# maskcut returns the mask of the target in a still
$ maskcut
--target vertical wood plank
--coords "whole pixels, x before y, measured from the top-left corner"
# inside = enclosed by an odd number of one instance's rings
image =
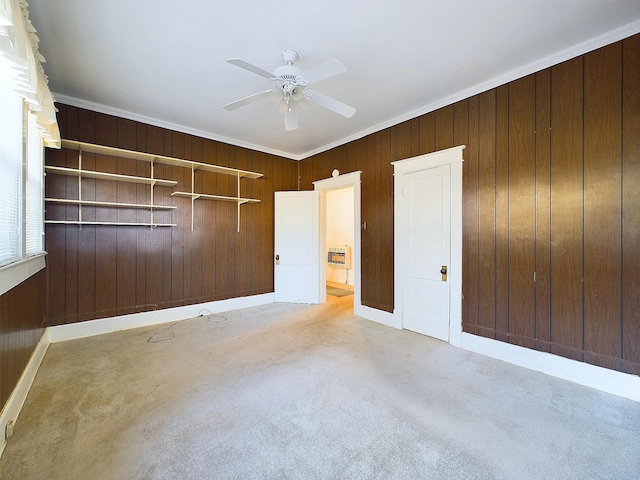
[[[202,258],[203,258],[202,273],[202,297],[210,300],[214,300],[216,292],[215,280],[216,262],[216,250],[217,242],[215,218],[216,218],[215,205],[207,205],[203,212],[203,228],[204,232]],[[215,164],[215,143],[211,140],[203,140],[203,161],[206,163]],[[206,171],[203,175],[203,191],[208,192],[215,192],[215,174]]]
[[[273,250],[269,251],[266,245],[267,237],[272,234],[266,230],[266,222],[265,218],[269,213],[265,202],[268,195],[266,177],[267,173],[265,169],[266,163],[266,154],[259,152],[254,152],[253,157],[253,162],[255,171],[263,173],[263,177],[256,181],[256,197],[261,201],[256,205],[255,220],[255,227],[260,236],[259,241],[255,243],[256,248],[254,249],[251,266],[252,272],[252,290],[256,292],[263,292],[264,287],[263,274],[267,262],[273,266]]]
[[[116,287],[117,279],[117,267],[116,244],[117,227],[109,226],[100,226],[96,233],[96,318],[115,316],[117,311],[117,291]],[[101,145],[115,146],[117,142],[117,118],[102,114],[98,114],[96,118],[96,142]],[[117,202],[117,187],[116,182],[104,180],[96,180],[96,200],[113,202]],[[96,170],[112,173],[117,173],[117,157],[96,154]],[[104,208],[96,208],[96,219],[104,221],[117,221],[117,213],[114,209]]]
[[[622,303],[623,331],[623,350],[622,357],[625,361],[634,363],[625,363],[624,371],[640,376],[640,248],[640,207],[640,156],[640,35],[636,35],[623,41],[623,188],[622,203],[623,223],[622,238],[623,280]]]
[[[163,298],[163,287],[165,271],[163,268],[164,246],[163,236],[166,234],[165,229],[155,228],[146,232],[144,269],[145,273],[145,310],[154,310],[162,308]],[[157,154],[164,154],[164,145],[163,132],[159,127],[148,126],[146,130],[146,144],[147,152]],[[155,187],[154,194],[154,202],[158,202],[158,195],[162,200],[162,204],[171,204],[171,197],[167,197],[162,188]],[[154,178],[165,178],[162,165],[155,165],[154,170]],[[172,220],[168,216],[173,214],[164,212],[161,216],[157,211],[153,216],[166,220]]]
[[[201,201],[194,204],[194,231],[190,233],[190,265],[189,296],[190,302],[200,302],[204,301],[202,297],[202,255],[205,232],[203,230],[203,213],[206,207],[206,202]],[[203,139],[201,138],[192,136],[186,140],[190,143],[190,159],[197,162],[203,163]],[[204,172],[198,170],[195,175],[194,191],[198,192],[208,193],[204,190],[203,184]]]
[[[479,334],[478,326],[479,264],[479,149],[479,99],[477,95],[469,99],[468,112],[468,122],[469,144],[467,158],[466,186],[464,206],[466,219],[464,244],[466,248],[467,265],[465,271],[467,282],[467,288],[464,294],[467,305],[467,319],[464,326],[465,331],[474,334]]]
[[[620,359],[622,352],[621,297],[622,257],[620,237],[621,228],[622,160],[621,152],[622,134],[622,89],[622,45],[618,43],[585,55],[584,71],[584,219],[584,350]],[[586,362],[618,369],[621,363],[612,359],[605,359],[586,353],[584,357]]]
[[[467,229],[468,221],[468,213],[465,200],[467,196],[469,178],[468,177],[469,168],[468,155],[468,147],[463,152],[464,161],[462,166],[463,170],[462,181],[462,195],[463,199],[462,224],[463,228],[462,235],[462,314],[463,330],[467,331],[464,325],[467,323],[469,315],[469,303],[466,294],[468,290],[468,276],[466,273],[466,269],[469,263],[469,256],[468,233]],[[467,99],[454,104],[454,144],[469,146],[469,109]]]
[[[182,211],[178,215],[179,221],[177,227],[171,228],[171,285],[170,306],[180,306],[185,304],[185,272],[190,269],[187,244],[186,239],[190,233],[191,225],[191,203],[190,199],[181,198],[182,204],[177,210]],[[171,177],[178,182],[174,189],[181,191],[191,191],[191,169],[177,167],[173,167]],[[171,144],[172,146],[170,156],[177,158],[184,158],[185,139],[184,134],[176,132],[171,132],[172,139]]]
[[[216,242],[217,246],[216,253],[216,298],[226,298],[230,291],[229,282],[229,269],[228,252],[230,245],[229,241],[228,230],[231,226],[230,217],[230,203],[215,202],[216,216]],[[216,148],[216,163],[224,166],[228,165],[228,146],[221,143],[217,143]],[[217,182],[218,191],[224,191],[228,196],[227,183],[227,179],[218,175]]]
[[[494,89],[479,95],[478,179],[478,295],[478,325],[485,328],[479,330],[479,335],[495,339],[496,317],[496,285],[497,281],[496,260],[496,93]]]
[[[263,225],[265,237],[263,248],[263,253],[260,260],[261,287],[260,288],[270,292],[274,290],[274,205],[273,172],[273,163],[270,156],[266,156],[262,167],[265,174],[265,180],[264,184],[265,193],[263,209]]]
[[[383,311],[393,312],[393,287],[394,283],[393,274],[393,174],[391,162],[391,129],[386,129],[379,133],[378,162],[379,167],[378,178],[378,190],[380,199],[378,223],[379,231],[378,255],[380,259],[379,272],[379,285],[377,293],[377,299]]]
[[[496,108],[497,112],[496,139],[496,265],[496,339],[501,341],[508,342],[509,320],[509,244],[510,237],[509,222],[509,93],[509,85],[498,87],[496,97],[497,101]]]
[[[536,346],[538,350],[549,352],[549,346],[551,331],[551,245],[550,224],[551,218],[550,155],[551,129],[550,120],[551,98],[550,87],[550,68],[536,73],[536,180],[536,216],[535,251],[536,263],[535,267],[536,277],[536,330],[535,337],[538,341]]]
[[[172,294],[173,274],[172,267],[173,261],[172,257],[173,249],[173,230],[183,228],[184,223],[185,209],[190,216],[190,209],[186,203],[187,199],[179,197],[172,197],[172,204],[178,207],[173,212],[173,220],[177,227],[158,229],[162,237],[162,298],[160,304],[161,308],[167,308],[173,306],[172,299]],[[162,155],[171,156],[173,151],[173,137],[172,132],[162,129]],[[173,167],[162,165],[158,173],[158,178],[176,179],[179,183],[175,187],[183,187],[183,182],[173,176]]]
[[[583,152],[583,58],[579,57],[552,68],[551,111],[552,134],[551,139],[551,229],[552,249],[551,253],[552,311],[551,340],[554,345],[551,352],[582,361],[583,335]]]
[[[65,318],[64,323],[75,323],[78,319],[78,288],[80,280],[78,276],[78,243],[79,227],[75,225],[67,225],[65,229],[66,268],[63,280],[66,284],[65,292],[66,296],[65,303]],[[66,119],[65,132],[74,138],[78,139],[79,129],[79,111],[76,107],[67,112]],[[68,177],[65,179],[66,187],[66,191],[63,198],[72,198],[77,199],[79,194],[79,187],[78,180],[74,177]],[[67,161],[66,166],[70,168],[78,168],[78,152],[67,151]],[[66,207],[66,220],[78,220],[78,207],[70,205]]]
[[[137,253],[137,231],[139,227],[119,226],[116,230],[116,296],[117,314],[122,315],[135,313],[136,297],[135,299],[136,287],[135,283],[136,277]],[[123,119],[117,119],[117,147],[132,150],[136,150],[136,127],[134,121]],[[137,184],[125,182],[117,182],[117,201],[125,203],[135,203],[137,194]],[[117,161],[117,173],[125,175],[137,175],[137,161],[119,157]],[[136,222],[138,213],[132,209],[116,209],[118,222]]]
[[[453,131],[454,105],[449,105],[439,109],[435,112],[436,116],[436,150],[446,149],[454,146],[453,139]]]
[[[235,263],[234,267],[235,277],[235,294],[239,296],[246,295],[250,288],[250,281],[248,281],[250,266],[249,258],[251,254],[250,247],[250,236],[246,233],[251,231],[252,227],[251,220],[251,215],[254,205],[241,206],[241,212],[240,231],[236,236],[236,241],[234,242],[235,254]],[[247,164],[247,152],[243,149],[237,149],[235,156],[237,169],[252,170]],[[253,182],[245,180],[241,180],[241,196],[251,198],[250,189]]]
[[[136,312],[142,312],[150,310],[147,304],[146,295],[146,259],[148,254],[146,246],[151,228],[138,228],[136,231],[136,254],[135,303],[134,308]],[[135,123],[136,141],[135,151],[147,152],[147,127],[145,124]],[[150,187],[146,185],[136,185],[136,203],[145,204],[150,204],[151,200],[150,195]],[[136,176],[150,176],[151,169],[151,165],[144,162],[136,162]],[[146,222],[151,220],[151,213],[141,210],[137,212],[137,222]],[[155,199],[154,204],[162,203],[160,195],[159,198]]]
[[[430,112],[419,117],[419,155],[430,153],[436,151],[436,117],[435,112]]]
[[[95,295],[96,281],[95,277],[96,265],[96,235],[98,226],[85,225],[78,232],[78,321],[85,321],[95,318]],[[79,116],[79,139],[84,142],[95,143],[96,127],[96,114],[82,109]],[[95,179],[82,179],[82,200],[96,200]],[[95,154],[83,153],[83,169],[95,170]],[[82,206],[83,219],[90,221],[95,221],[95,208]]]
[[[397,160],[400,160],[412,157],[412,125],[411,121],[406,121],[398,125],[397,132]]]
[[[415,156],[420,155],[420,122],[422,117],[417,117],[410,120],[411,128],[411,157]]]
[[[535,260],[535,124],[535,76],[530,75],[509,84],[509,250],[509,323],[510,343],[531,348],[535,348],[535,291],[534,282]]]

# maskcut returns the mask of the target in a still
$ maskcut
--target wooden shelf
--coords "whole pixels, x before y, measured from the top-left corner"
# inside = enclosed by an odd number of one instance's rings
[[[78,177],[78,199],[59,199],[47,198],[47,202],[78,205],[78,221],[60,221],[48,220],[47,223],[59,223],[85,225],[134,225],[157,226],[176,226],[172,224],[158,224],[153,221],[153,211],[161,209],[167,210],[177,208],[173,206],[159,206],[153,204],[153,190],[155,186],[177,186],[177,181],[154,178],[154,164],[161,164],[191,169],[191,192],[173,192],[171,196],[186,197],[191,199],[191,230],[194,230],[194,200],[203,199],[233,202],[237,204],[238,233],[240,229],[240,206],[249,203],[260,203],[257,199],[244,198],[240,196],[240,178],[256,179],[264,176],[259,173],[170,157],[69,140],[61,140],[62,148],[78,151],[78,169],[52,166],[45,166],[45,171],[52,174],[57,174]],[[82,196],[82,178],[90,178],[150,185],[150,205],[145,205],[131,203],[103,202],[79,200]],[[148,162],[150,166],[150,177],[141,177],[82,169],[82,156],[83,152],[110,156]],[[150,210],[151,221],[147,223],[137,223],[133,224],[116,222],[85,222],[82,218],[82,205],[91,206],[122,208],[137,208]],[[194,192],[194,175],[197,170],[236,177],[237,182],[237,193],[235,197]]]
[[[178,191],[175,191],[170,195],[175,196],[191,198],[193,200],[200,199],[217,200],[222,201],[235,202],[240,204],[249,203],[258,203],[261,201],[256,199],[236,197],[216,195],[199,193],[194,193]]]
[[[107,155],[149,162],[189,168],[196,170],[206,171],[245,178],[257,179],[263,176],[263,174],[231,168],[219,166],[164,156],[145,153],[105,146],[69,140],[62,140],[62,148],[80,151]]]
[[[70,168],[50,166],[45,166],[45,171],[49,173],[69,176],[98,179],[150,185],[163,186],[173,186],[177,184],[177,181],[151,178],[109,173],[90,170],[83,170]]]
[[[100,207],[127,208],[136,209],[159,210],[169,210],[176,209],[178,206],[168,205],[163,205],[141,204],[129,203],[109,202],[86,200],[65,199],[55,198],[45,198],[45,202],[73,205],[91,206]]]
[[[160,227],[174,227],[178,224],[155,223],[135,222],[114,222],[88,221],[66,220],[45,220],[45,224],[54,224],[77,225],[92,225],[99,226],[97,225],[118,226],[137,226]]]

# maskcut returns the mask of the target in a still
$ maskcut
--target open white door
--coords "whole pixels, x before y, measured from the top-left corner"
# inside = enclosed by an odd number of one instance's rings
[[[320,303],[320,293],[319,270],[320,259],[319,244],[319,193],[315,191],[275,192],[275,264],[274,273],[275,302],[304,303],[315,304]]]

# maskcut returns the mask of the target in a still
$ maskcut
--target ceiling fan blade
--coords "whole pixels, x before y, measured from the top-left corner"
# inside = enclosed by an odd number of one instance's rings
[[[229,63],[257,74],[268,79],[274,78],[273,74],[269,72],[240,59],[236,58],[232,58],[225,61]]]
[[[231,111],[246,105],[262,99],[272,94],[272,90],[269,89],[243,98],[227,104],[222,107],[229,111]]]
[[[312,90],[305,90],[305,96],[308,100],[335,112],[350,119],[355,113],[356,109],[333,98]]]
[[[291,108],[285,111],[285,130],[289,131],[298,129],[298,123],[297,112],[294,106],[291,106]]]
[[[301,76],[310,83],[318,82],[319,81],[346,72],[346,69],[342,63],[335,59],[332,59],[303,72]]]

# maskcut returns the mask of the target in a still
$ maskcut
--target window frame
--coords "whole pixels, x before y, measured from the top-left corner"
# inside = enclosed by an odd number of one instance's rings
[[[44,198],[40,204],[40,208],[35,220],[38,224],[38,228],[42,233],[41,250],[28,255],[26,247],[27,231],[27,218],[26,199],[29,179],[28,174],[28,155],[29,135],[38,135],[41,148],[41,159],[40,174],[36,176],[39,180],[39,187],[43,192],[44,186],[44,147],[40,132],[37,128],[29,128],[29,118],[30,112],[26,101],[21,97],[22,106],[20,122],[22,127],[21,157],[22,167],[19,192],[18,192],[19,214],[18,249],[18,259],[0,267],[0,295],[4,294],[43,269],[46,265],[45,259],[46,253],[44,249]]]

